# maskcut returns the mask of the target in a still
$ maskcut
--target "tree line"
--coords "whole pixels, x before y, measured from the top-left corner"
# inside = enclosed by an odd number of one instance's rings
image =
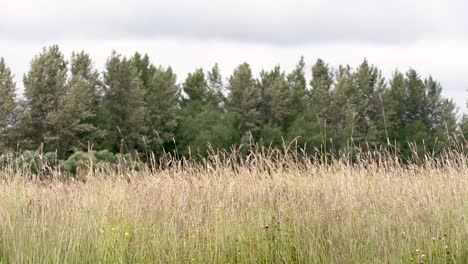
[[[342,65],[332,68],[320,58],[309,70],[302,56],[292,72],[286,72],[279,66],[261,72],[256,78],[249,64],[245,63],[238,66],[228,78],[222,78],[218,64],[207,71],[200,68],[192,72],[179,84],[171,67],[155,66],[146,55],[136,53],[130,58],[112,51],[102,73],[96,69],[90,56],[84,52],[74,52],[68,61],[57,45],[46,47],[32,59],[29,71],[23,76],[24,94],[19,98],[13,74],[4,61],[0,58],[0,154],[9,151],[38,150],[45,152],[56,152],[59,158],[66,158],[76,151],[105,150],[115,153],[160,153],[177,151],[179,155],[205,155],[208,150],[228,149],[235,145],[255,143],[274,148],[295,140],[297,145],[307,152],[338,152],[350,147],[379,148],[391,145],[403,154],[410,152],[410,142],[423,146],[424,151],[438,152],[445,147],[465,141],[468,135],[468,117],[457,120],[456,107],[452,100],[442,97],[442,85],[431,77],[423,78],[413,68],[405,72],[396,71],[386,80],[379,69],[365,60],[357,67]]]

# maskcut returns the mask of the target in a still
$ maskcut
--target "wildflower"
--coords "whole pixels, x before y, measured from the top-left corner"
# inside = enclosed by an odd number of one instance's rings
[[[191,237],[193,239],[196,237],[195,234],[192,234]]]
[[[422,254],[421,257],[423,259],[427,256],[424,254]]]
[[[125,232],[124,235],[125,237],[129,237],[130,235],[130,233],[129,232]]]
[[[199,229],[196,229],[195,232],[196,233],[198,234],[200,231]]]
[[[111,226],[110,229],[111,232],[115,232],[116,230],[117,229],[113,226]]]

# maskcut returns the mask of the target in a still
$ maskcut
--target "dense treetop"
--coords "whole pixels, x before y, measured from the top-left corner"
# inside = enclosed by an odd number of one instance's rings
[[[175,152],[181,155],[205,155],[208,149],[228,149],[232,146],[254,142],[270,147],[281,147],[293,140],[307,152],[321,152],[336,153],[349,147],[378,148],[391,145],[403,154],[410,152],[410,143],[420,144],[427,151],[439,151],[444,147],[466,142],[468,135],[468,116],[457,122],[455,103],[441,95],[442,87],[432,76],[422,77],[414,68],[405,72],[395,71],[389,79],[385,79],[378,68],[365,60],[355,68],[348,65],[339,65],[335,69],[319,58],[311,68],[306,68],[303,56],[291,72],[286,72],[279,66],[262,70],[257,79],[248,63],[240,64],[229,77],[221,77],[218,64],[207,70],[197,68],[183,80],[178,82],[172,68],[153,65],[148,56],[137,53],[129,58],[114,52],[110,55],[102,73],[95,69],[90,56],[84,52],[75,52],[68,61],[57,46],[49,46],[32,59],[30,69],[24,76],[24,100],[16,96],[16,84],[11,71],[0,57],[0,153],[39,149],[44,152],[55,152],[62,159],[79,150],[108,150],[115,153],[152,153]]]

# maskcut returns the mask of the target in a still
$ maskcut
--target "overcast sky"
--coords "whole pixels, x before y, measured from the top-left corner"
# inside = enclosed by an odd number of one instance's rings
[[[218,61],[226,78],[239,63],[247,61],[257,73],[263,68],[270,68],[279,63],[286,71],[292,69],[301,55],[304,55],[309,66],[320,56],[332,66],[343,64],[357,65],[365,58],[382,69],[387,77],[396,69],[405,71],[411,66],[424,76],[432,75],[444,85],[444,95],[454,99],[462,112],[466,112],[465,103],[468,99],[468,15],[468,2],[463,0],[385,0],[238,0],[234,1],[218,0],[168,0],[164,1],[136,0],[111,1],[107,0],[0,0],[0,54],[15,73],[18,86],[22,86],[22,76],[28,69],[31,58],[47,45],[58,44],[68,57],[73,50],[84,50],[91,54],[100,71],[113,48],[120,53],[131,55],[136,51],[149,54],[155,64],[172,65],[180,82],[187,73],[198,67],[208,68]]]

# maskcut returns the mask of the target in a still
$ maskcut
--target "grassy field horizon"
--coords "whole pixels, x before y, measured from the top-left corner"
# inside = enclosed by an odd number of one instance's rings
[[[101,170],[97,172],[83,170],[80,177],[65,181],[58,179],[38,179],[10,169],[3,169],[0,173],[0,263],[468,263],[468,168],[466,155],[453,153],[443,158],[423,158],[418,165],[400,163],[396,160],[386,160],[361,158],[354,164],[341,159],[326,163],[297,161],[292,156],[273,156],[256,153],[237,163],[216,159],[168,165],[165,169],[115,172]]]

